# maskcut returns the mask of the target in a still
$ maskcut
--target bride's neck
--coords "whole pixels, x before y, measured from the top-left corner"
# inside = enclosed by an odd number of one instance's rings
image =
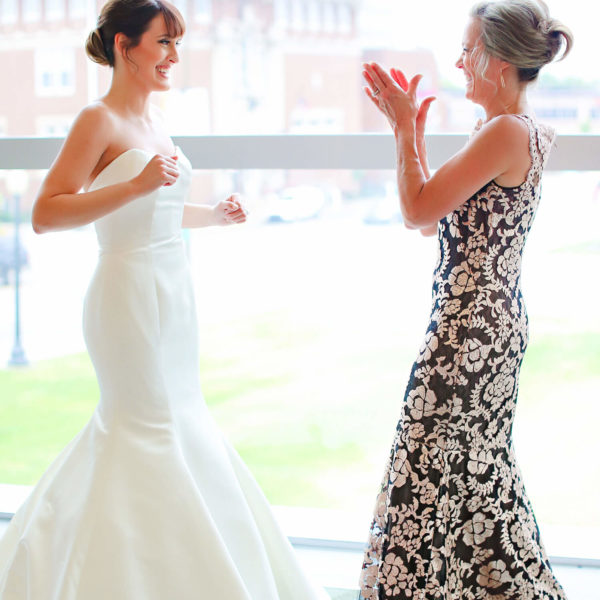
[[[115,70],[109,91],[104,97],[104,101],[109,103],[114,106],[117,110],[123,114],[138,117],[148,117],[150,113],[150,91],[143,87],[132,78],[125,75],[121,75]]]

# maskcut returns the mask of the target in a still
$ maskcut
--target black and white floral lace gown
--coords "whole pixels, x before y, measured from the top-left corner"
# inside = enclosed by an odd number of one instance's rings
[[[387,599],[434,600],[517,600],[566,599],[562,588],[553,576],[515,458],[511,433],[516,404],[519,372],[528,338],[528,323],[520,287],[522,250],[540,198],[540,176],[554,138],[553,130],[521,115],[529,130],[532,163],[525,182],[516,188],[503,188],[492,181],[440,222],[438,232],[440,253],[434,276],[431,319],[422,348],[412,370],[400,418],[376,507],[360,578],[361,598],[365,600]]]

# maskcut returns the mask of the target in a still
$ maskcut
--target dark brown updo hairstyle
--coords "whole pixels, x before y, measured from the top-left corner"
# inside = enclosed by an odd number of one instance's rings
[[[86,52],[91,60],[99,64],[114,67],[115,63],[114,42],[116,33],[122,33],[129,39],[128,50],[138,45],[143,34],[149,27],[151,21],[160,14],[164,19],[167,35],[171,38],[181,37],[185,31],[185,25],[182,16],[175,6],[163,0],[109,0],[103,6],[97,22],[97,28],[89,34],[85,46]]]
[[[471,11],[471,16],[479,21],[481,28],[481,39],[483,52],[480,68],[484,72],[487,65],[486,56],[494,56],[516,66],[520,82],[530,82],[536,79],[541,68],[554,60],[562,49],[561,60],[567,55],[573,44],[573,36],[570,30],[560,22],[550,17],[548,8],[543,0],[498,0],[493,2],[485,1],[475,5]]]

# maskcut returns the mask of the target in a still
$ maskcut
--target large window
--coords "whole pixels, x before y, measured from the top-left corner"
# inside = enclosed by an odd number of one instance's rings
[[[189,248],[197,292],[201,334],[201,370],[205,394],[217,421],[242,454],[272,502],[370,512],[399,411],[408,373],[427,323],[436,242],[405,230],[399,221],[392,171],[366,170],[232,171],[226,161],[216,172],[197,171],[194,183],[195,198],[208,203],[238,189],[250,202],[252,221],[240,228],[189,233]],[[480,113],[464,99],[463,75],[455,67],[470,1],[406,3],[371,0],[240,2],[240,11],[223,12],[224,2],[186,1],[188,28],[170,92],[156,97],[173,135],[387,133],[388,125],[362,94],[361,63],[370,59],[424,73],[423,93],[436,94],[428,131],[467,133]],[[595,304],[594,274],[599,271],[600,171],[546,173],[543,199],[526,252],[523,278],[532,336],[523,369],[515,433],[517,453],[539,521],[559,541],[551,547],[555,554],[592,556],[594,548],[569,546],[570,532],[599,527],[600,470],[589,457],[600,454],[600,443],[594,429],[598,415],[600,322]],[[31,484],[92,413],[98,393],[80,330],[81,302],[97,255],[92,227],[39,238],[26,226],[22,233],[28,261],[22,284],[22,340],[32,364],[26,370],[0,369],[0,482]],[[35,13],[36,2],[0,1],[1,51],[15,89],[0,98],[0,133],[10,136],[63,135],[78,110],[108,86],[109,70],[87,64],[82,49],[70,44],[88,33],[74,16],[93,14],[96,7],[71,1],[67,21],[61,3],[44,2],[46,19],[37,30],[26,15]],[[576,42],[571,57],[550,67],[530,93],[538,117],[555,126],[559,134],[600,133],[600,85],[593,60],[600,5],[553,0],[550,10],[573,29]],[[13,271],[0,275],[0,364],[9,357],[13,341]],[[0,181],[0,242],[11,243],[13,206],[5,184]],[[24,220],[43,172],[30,172],[30,186],[21,200]],[[63,19],[66,49],[56,47],[56,25]]]
[[[3,0],[0,3],[0,25],[11,25],[17,22],[18,18],[18,0]]]
[[[65,4],[64,0],[45,0],[45,16],[48,21],[53,22],[60,22],[64,21],[65,17]]]
[[[181,63],[175,71],[173,93],[209,90],[208,105],[189,106],[183,114],[189,122],[208,119],[211,133],[297,133],[314,131],[315,123],[323,123],[326,132],[332,118],[317,116],[335,113],[336,126],[344,132],[387,131],[386,119],[375,112],[362,91],[361,63],[377,59],[386,67],[399,66],[409,74],[423,72],[422,94],[436,94],[429,118],[429,132],[467,132],[479,114],[477,107],[464,100],[464,76],[456,66],[471,0],[401,3],[378,0],[349,1],[335,0],[275,0],[269,5],[247,0],[231,11],[224,4],[201,1],[176,3],[188,20],[187,31],[181,51]],[[65,14],[64,3],[54,0],[43,3],[46,22],[39,20],[40,0],[1,0],[0,24],[17,26],[4,29],[1,51],[6,64],[14,64],[18,72],[19,98],[25,98],[33,80],[40,89],[37,61],[31,61],[31,54],[52,53],[41,84],[47,96],[64,96],[75,76],[83,81],[72,102],[54,102],[53,109],[62,115],[69,110],[74,118],[78,109],[107,88],[109,69],[86,66],[83,44],[88,31],[82,18],[86,13],[84,0],[73,0]],[[578,3],[556,0],[550,5],[553,13],[571,27],[576,37],[573,51],[565,61],[548,66],[531,92],[531,102],[538,115],[563,133],[591,133],[600,131],[600,89],[594,61],[596,54],[594,25],[600,18],[600,5],[586,4],[583,11]],[[0,115],[10,118],[9,130],[16,135],[28,135],[27,122],[33,122],[41,106],[22,101],[17,115],[10,95],[0,99]],[[73,57],[55,56],[57,23],[63,27],[60,38],[74,48]],[[91,26],[96,9],[88,0],[87,12]],[[183,118],[179,105],[173,107],[179,119]],[[73,64],[62,73],[60,65]]]
[[[75,91],[75,52],[73,48],[41,48],[35,51],[35,88],[37,96],[50,97],[57,97],[72,96]]]
[[[24,21],[29,22],[33,22],[37,21],[41,19],[41,0],[24,0],[22,4],[22,14]]]

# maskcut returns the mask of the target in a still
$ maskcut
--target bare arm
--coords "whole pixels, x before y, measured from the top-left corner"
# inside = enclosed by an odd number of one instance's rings
[[[424,175],[427,180],[430,179],[430,174],[425,141],[425,128],[428,112],[432,102],[437,98],[433,97],[427,97],[420,103],[416,119],[415,126],[416,146],[420,164]],[[403,73],[399,70],[392,68],[390,72],[393,78],[404,91],[408,91],[408,82]],[[433,236],[437,234],[437,223],[420,228],[419,231],[423,236]]]
[[[175,182],[177,175],[175,161],[169,157],[155,156],[140,175],[129,181],[109,186],[90,192],[78,193],[88,181],[109,145],[112,132],[112,124],[106,108],[94,105],[83,110],[77,118],[65,142],[42,184],[34,204],[32,216],[32,226],[37,233],[67,229],[87,224],[115,210],[121,206],[165,184]]]
[[[421,76],[414,77],[405,90],[398,86],[377,64],[365,65],[365,77],[370,85],[380,89],[380,94],[374,96],[371,90],[366,91],[371,98],[376,98],[379,108],[388,118],[394,130],[397,152],[397,175],[401,209],[406,227],[431,230],[439,220],[459,206],[490,181],[512,170],[522,162],[523,149],[528,147],[528,134],[524,125],[518,120],[505,115],[493,119],[459,152],[448,161],[431,177],[427,177],[428,169],[423,163],[419,154],[416,121],[418,110],[415,92]]]
[[[415,132],[418,156],[424,174],[427,179],[431,178],[429,168],[424,134],[427,116],[431,104],[436,98],[431,96],[424,99],[419,106],[415,121]],[[390,73],[396,83],[407,93],[409,84],[401,70],[392,68]],[[378,102],[376,102],[377,109],[379,107]]]
[[[182,222],[182,228],[197,228],[216,225],[226,225],[245,222],[247,215],[246,209],[243,206],[240,198],[238,194],[234,194],[226,200],[220,202],[214,206],[186,203],[184,207]]]
[[[506,173],[511,167],[522,146],[527,143],[527,133],[515,119],[502,116],[490,121],[465,147],[440,167],[432,177],[426,180],[415,147],[414,133],[406,126],[395,131],[398,162],[397,172],[399,193],[403,213],[408,227],[420,228],[432,225],[457,208],[486,184]]]
[[[424,99],[419,106],[415,121],[415,128],[416,148],[421,168],[426,179],[430,179],[430,173],[427,156],[427,151],[425,141],[425,128],[428,112],[431,104],[436,98],[431,96]],[[391,68],[390,73],[395,82],[407,93],[409,84],[401,70]],[[419,231],[424,236],[434,236],[437,232],[437,223],[420,228]],[[376,98],[373,94],[367,93],[376,106],[381,110],[378,102]],[[369,88],[365,88],[369,92]]]

